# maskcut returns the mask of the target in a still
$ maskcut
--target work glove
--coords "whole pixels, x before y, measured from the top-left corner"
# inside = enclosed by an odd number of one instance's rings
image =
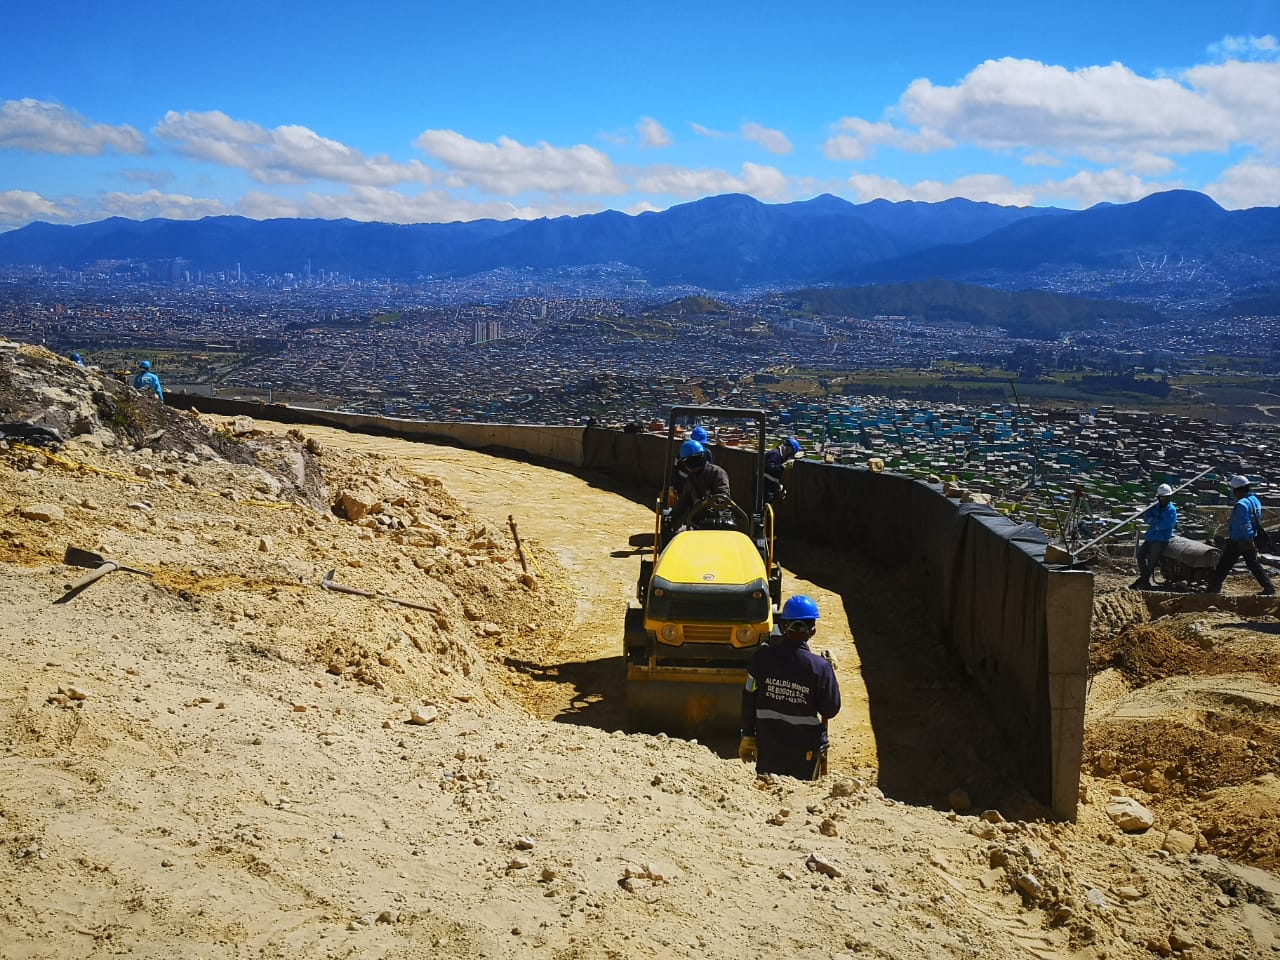
[[[751,763],[756,761],[758,756],[757,745],[757,739],[753,736],[743,736],[740,741],[738,754],[743,763]]]

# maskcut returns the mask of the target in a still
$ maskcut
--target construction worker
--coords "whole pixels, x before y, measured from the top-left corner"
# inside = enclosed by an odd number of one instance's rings
[[[149,361],[143,359],[139,364],[139,368],[133,380],[133,386],[140,391],[154,393],[159,400],[164,401],[163,390],[159,379],[151,370],[151,365]]]
[[[827,721],[839,712],[841,704],[838,682],[830,659],[812,652],[807,644],[815,633],[819,612],[816,602],[806,595],[796,595],[787,600],[779,613],[780,638],[773,638],[754,653],[749,664],[742,700],[739,757],[745,763],[755,762],[758,775],[779,774],[812,781],[825,773],[828,746]]]
[[[690,432],[689,439],[702,444],[705,463],[714,463],[714,458],[708,446],[709,435],[705,428],[696,425]],[[688,475],[681,465],[678,456],[673,481],[674,490],[673,494],[677,497]]]
[[[728,500],[731,495],[728,475],[724,469],[707,461],[705,447],[699,442],[690,438],[680,445],[677,466],[678,497],[671,511],[672,528],[677,529],[686,523],[690,515],[703,501],[713,497],[723,497]]]
[[[1178,519],[1178,510],[1171,500],[1173,489],[1168,483],[1162,483],[1157,488],[1157,502],[1149,507],[1138,517],[1148,523],[1143,543],[1139,546],[1136,557],[1140,576],[1130,585],[1132,589],[1148,590],[1152,588],[1150,578],[1173,535]]]
[[[765,502],[771,503],[783,493],[782,483],[785,470],[802,449],[797,438],[789,437],[775,448],[766,452],[764,465],[765,481]]]
[[[1224,545],[1219,562],[1211,578],[1207,591],[1211,593],[1218,593],[1236,561],[1243,557],[1246,566],[1261,586],[1261,595],[1268,596],[1275,595],[1275,588],[1258,558],[1256,541],[1262,528],[1262,508],[1260,499],[1251,492],[1250,480],[1242,475],[1233,475],[1228,480],[1228,485],[1235,502],[1228,522],[1228,542]]]

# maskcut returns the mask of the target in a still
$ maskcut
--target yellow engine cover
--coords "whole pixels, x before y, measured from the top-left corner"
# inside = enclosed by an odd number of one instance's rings
[[[687,530],[676,535],[662,552],[654,569],[654,574],[672,583],[703,584],[746,584],[767,576],[764,559],[750,538],[740,531],[730,530]]]
[[[689,530],[675,535],[659,557],[650,580],[644,613],[644,629],[665,647],[679,647],[686,644],[705,645],[702,656],[717,657],[713,647],[752,648],[771,631],[772,619],[766,564],[753,540],[738,530]]]

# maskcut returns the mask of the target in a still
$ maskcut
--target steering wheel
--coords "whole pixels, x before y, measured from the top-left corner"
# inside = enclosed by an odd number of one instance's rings
[[[695,526],[698,519],[704,514],[711,511],[719,512],[728,511],[732,514],[739,529],[745,531],[750,531],[750,519],[743,509],[728,496],[721,494],[715,494],[704,499],[694,507],[685,521],[688,526]]]

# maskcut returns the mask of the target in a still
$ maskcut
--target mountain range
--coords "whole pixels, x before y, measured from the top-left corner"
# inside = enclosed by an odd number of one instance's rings
[[[794,203],[766,204],[744,195],[722,195],[635,216],[614,212],[528,221],[481,221],[411,225],[299,219],[256,221],[238,217],[211,217],[196,221],[111,219],[77,226],[36,223],[0,235],[0,265],[76,269],[121,263],[150,268],[163,277],[175,259],[192,271],[278,274],[320,270],[366,278],[462,277],[505,268],[552,271],[598,264],[625,264],[652,283],[728,291],[752,287],[844,286],[946,279],[1013,289],[1051,289],[1085,295],[1157,302],[1219,303],[1235,295],[1267,298],[1280,290],[1280,207],[1227,211],[1203,194],[1181,190],[1155,194],[1129,204],[1101,204],[1080,212],[1041,207],[1008,207],[956,198],[937,203],[873,201],[857,205],[828,194]]]

